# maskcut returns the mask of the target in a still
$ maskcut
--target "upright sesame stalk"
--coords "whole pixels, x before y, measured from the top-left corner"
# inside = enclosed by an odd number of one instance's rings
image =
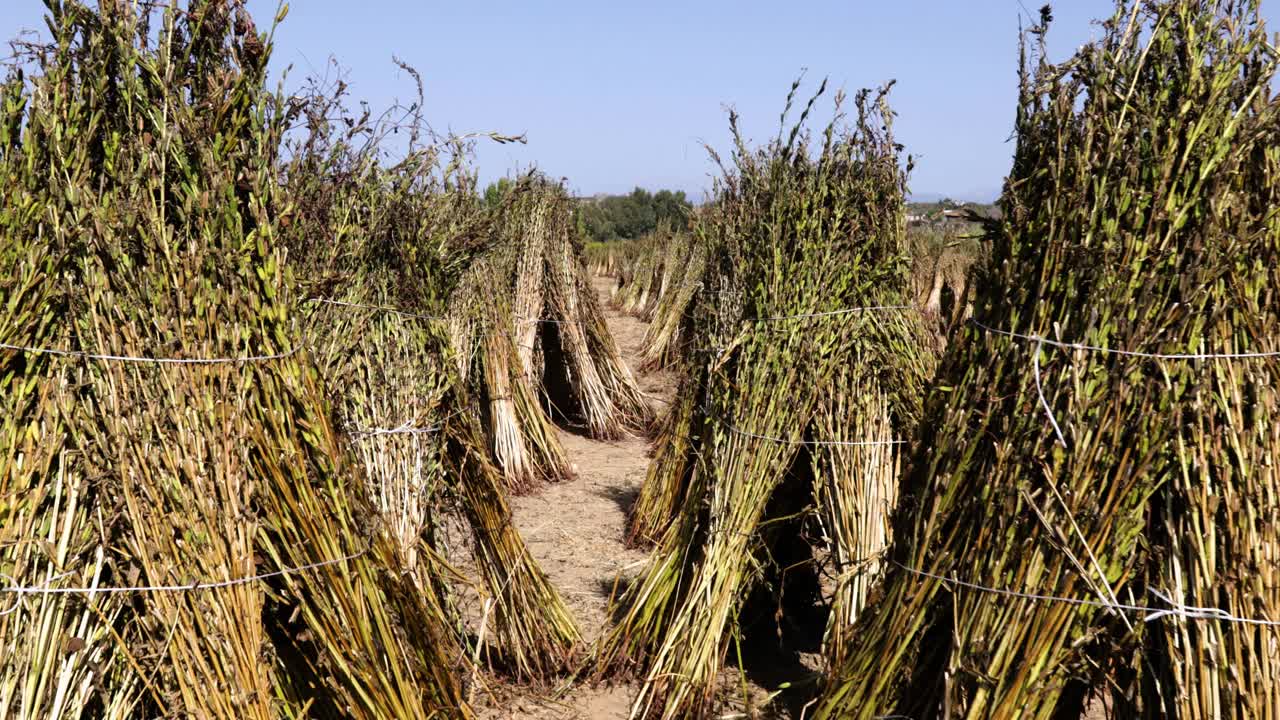
[[[516,344],[530,327],[536,328],[538,322],[518,320],[507,297],[492,290],[508,283],[513,253],[509,243],[503,242],[473,263],[450,299],[451,330],[463,380],[468,382],[496,462],[512,492],[527,492],[547,482],[557,482],[572,477],[571,467],[555,429],[542,405],[537,380],[526,373]]]
[[[306,260],[309,334],[316,336],[323,371],[335,393],[344,439],[364,462],[370,494],[380,503],[373,521],[393,533],[404,559],[400,574],[414,581],[423,606],[435,616],[420,623],[423,630],[441,634],[424,666],[447,673],[464,658],[475,657],[479,640],[491,665],[523,681],[544,681],[569,663],[579,635],[562,601],[531,556],[512,521],[504,480],[490,460],[483,413],[477,413],[479,398],[491,401],[495,378],[510,378],[517,363],[509,327],[505,334],[486,315],[463,312],[456,302],[478,283],[492,282],[484,272],[494,241],[494,218],[482,208],[472,192],[473,181],[459,155],[467,149],[449,142],[415,146],[407,159],[384,165],[383,126],[355,119],[336,128],[327,124],[344,113],[336,100],[313,96],[307,109],[314,130],[295,152],[288,180],[297,218],[290,228],[290,242]],[[448,553],[436,531],[449,509],[456,509],[470,528],[478,583],[487,605],[485,634],[479,639],[456,617],[451,588],[460,574],[443,559]],[[314,237],[340,237],[342,242],[310,247]],[[473,365],[477,356],[490,366],[477,373]]]
[[[816,712],[819,718],[870,718],[884,715],[1046,718],[1080,714],[1089,691],[1112,687],[1122,715],[1212,717],[1277,707],[1273,664],[1260,655],[1259,627],[1220,619],[1154,615],[1171,601],[1269,619],[1277,612],[1275,591],[1253,580],[1275,574],[1275,559],[1265,551],[1271,472],[1262,458],[1275,454],[1275,360],[1194,360],[1179,355],[1276,350],[1276,271],[1280,250],[1274,217],[1274,142],[1280,110],[1269,98],[1275,64],[1253,2],[1120,2],[1099,38],[1062,65],[1023,66],[1014,164],[1002,201],[1007,218],[989,228],[992,255],[980,272],[973,323],[951,344],[902,482],[901,522],[895,530],[893,561],[875,606],[866,610]],[[1119,603],[1152,607],[1151,613],[1103,609]],[[1047,11],[1031,35],[1042,39],[1049,19]]]
[[[514,245],[514,270],[509,277],[514,289],[517,346],[525,372],[536,381],[554,416],[584,425],[593,438],[619,438],[633,431],[648,429],[654,412],[622,357],[608,328],[587,272],[581,241],[572,225],[569,200],[563,189],[537,176],[524,181],[513,204],[503,212],[508,237]]]
[[[119,523],[115,514],[97,512],[106,495],[75,454],[77,428],[69,421],[83,370],[55,356],[0,350],[0,569],[4,586],[44,586],[55,582],[90,587],[110,582],[109,551]],[[74,217],[70,196],[57,169],[84,159],[84,151],[65,133],[54,143],[53,127],[82,129],[87,120],[77,112],[75,87],[66,81],[75,69],[68,63],[46,65],[43,76],[29,81],[22,73],[12,72],[0,87],[0,291],[0,343],[16,347],[55,348],[66,346],[67,330],[57,309],[66,302],[55,283],[73,259],[49,238],[63,217]],[[141,685],[111,632],[126,611],[123,597],[21,596],[5,593],[0,599],[0,707],[17,720],[86,717],[91,700],[98,699],[102,718],[131,717]],[[67,18],[57,19],[63,45],[69,45],[75,29]],[[34,105],[28,81],[47,90],[42,103]],[[51,139],[46,143],[29,142],[36,134]],[[49,182],[42,175],[54,171]]]
[[[837,117],[822,134],[820,150],[811,153],[804,124],[817,96],[805,108],[798,123],[761,150],[749,150],[738,135],[733,167],[720,184],[716,207],[698,220],[708,254],[702,292],[693,309],[696,330],[680,407],[692,408],[691,418],[677,420],[668,444],[689,449],[686,459],[662,456],[664,471],[650,476],[649,498],[681,497],[676,517],[668,519],[651,564],[620,600],[620,623],[596,650],[602,672],[641,671],[646,678],[632,715],[676,718],[705,716],[716,707],[715,683],[732,639],[740,634],[739,615],[750,593],[768,577],[786,582],[787,573],[769,560],[785,542],[796,542],[797,519],[776,509],[812,507],[815,500],[845,502],[834,515],[861,501],[884,513],[884,502],[834,488],[835,475],[864,472],[857,463],[820,463],[821,474],[809,471],[813,446],[826,441],[817,415],[848,365],[862,362],[859,376],[889,389],[883,402],[896,435],[909,430],[930,365],[916,345],[918,317],[882,319],[851,308],[898,306],[906,289],[901,207],[906,182],[890,132],[885,94],[859,93],[857,124],[847,128],[837,99]],[[665,501],[633,527],[663,527]],[[840,420],[850,429],[866,428],[874,418]],[[836,553],[845,558],[859,548],[850,544]],[[670,481],[681,471],[683,486]]]

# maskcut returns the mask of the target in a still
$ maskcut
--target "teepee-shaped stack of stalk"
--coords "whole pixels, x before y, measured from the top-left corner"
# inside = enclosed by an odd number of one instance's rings
[[[663,252],[666,246],[657,235],[649,235],[630,241],[635,255],[625,272],[611,299],[611,305],[620,311],[645,319],[656,302],[657,286],[661,278],[663,263]]]
[[[496,463],[505,476],[508,487],[514,492],[526,492],[546,482],[557,482],[572,477],[571,466],[542,400],[538,379],[526,369],[516,344],[537,322],[517,320],[510,296],[493,291],[509,282],[505,272],[513,266],[513,244],[500,242],[470,265],[450,303],[451,331],[462,378],[470,387]]]
[[[644,369],[652,371],[675,367],[683,355],[683,341],[687,339],[688,313],[696,295],[700,292],[706,257],[705,248],[692,237],[685,235],[673,235],[661,251],[668,258],[664,261],[663,278],[652,312],[645,318],[651,322],[645,335],[641,353],[641,364]]]
[[[484,266],[477,269],[472,286],[455,295],[451,310],[461,319],[457,326],[484,327],[513,338],[518,365],[501,370],[512,385],[527,385],[537,390],[551,417],[581,426],[594,438],[614,439],[649,428],[654,413],[618,350],[590,281],[580,241],[573,227],[569,198],[561,187],[537,176],[520,181],[500,210],[498,246],[484,256]],[[530,418],[531,412],[520,411],[517,422],[529,448],[546,475],[554,476],[565,472],[560,452],[544,426]],[[513,297],[509,311],[493,301],[506,293]],[[484,392],[489,398],[502,397],[494,385]],[[500,362],[510,363],[504,348]]]
[[[815,713],[818,718],[882,717],[1053,718],[1079,716],[1089,693],[1112,691],[1114,708],[1121,717],[1276,717],[1280,703],[1280,660],[1273,623],[1280,618],[1277,541],[1280,435],[1280,347],[1280,222],[1276,214],[1280,106],[1270,97],[1277,60],[1258,18],[1257,2],[1166,1],[1121,3],[1101,35],[1064,64],[1024,68],[1017,122],[1017,151],[1002,203],[1007,218],[989,231],[993,251],[976,294],[974,321],[949,350],[907,473],[891,568],[872,611],[856,629]],[[1046,32],[1048,11],[1033,36]]]
[[[651,371],[673,369],[682,358],[688,333],[689,313],[696,295],[701,292],[707,257],[704,240],[691,233],[678,232],[665,225],[652,234],[635,240],[595,244],[588,254],[590,264],[596,274],[618,278],[619,283],[612,293],[611,304],[617,309],[649,322],[641,352],[641,368]],[[698,225],[695,212],[694,227]]]
[[[629,243],[634,258],[627,271],[625,281],[615,292],[611,302],[616,308],[648,322],[652,321],[662,298],[667,295],[683,275],[689,247],[687,237],[673,230],[665,221],[653,232]]]
[[[447,607],[453,603],[450,587],[458,574],[444,559],[449,553],[439,532],[443,511],[455,507],[470,529],[476,569],[486,596],[481,618],[484,648],[469,647],[468,658],[484,651],[519,679],[544,680],[567,664],[579,635],[562,601],[533,560],[511,520],[504,481],[486,453],[484,423],[478,419],[456,356],[501,341],[512,359],[511,338],[484,327],[467,328],[465,339],[453,347],[445,304],[489,241],[493,225],[476,200],[462,162],[443,162],[443,154],[465,150],[454,143],[418,147],[415,139],[406,158],[388,164],[376,139],[386,135],[384,126],[355,118],[342,123],[341,98],[313,97],[306,109],[311,133],[294,147],[286,177],[294,219],[287,234],[310,296],[303,318],[354,453],[364,464],[369,492],[378,504],[380,521],[393,531],[421,592]],[[474,642],[451,607],[447,608],[451,627],[459,628],[458,645]]]
[[[380,718],[466,715],[440,610],[406,578],[400,545],[382,523],[331,422],[325,387],[291,321],[293,303],[276,238],[276,153],[286,114],[263,90],[269,43],[235,2],[193,2],[158,12],[121,2],[50,2],[52,46],[30,79],[15,77],[6,86],[0,166],[3,233],[0,280],[4,287],[0,453],[0,567],[8,586],[30,588],[0,618],[0,705],[10,717],[136,717],[269,718],[306,715]],[[100,595],[73,589],[113,587]]]
[[[622,256],[622,248],[626,245],[626,241],[593,241],[587,243],[585,249],[585,255],[588,267],[591,273],[595,276],[617,278]]]
[[[820,547],[844,558],[859,555],[862,543],[884,543],[878,527],[874,538],[849,537],[863,530],[848,527],[844,515],[864,509],[884,515],[883,463],[895,464],[898,438],[911,429],[932,361],[918,344],[919,319],[907,313],[853,309],[900,305],[907,286],[902,250],[904,178],[882,94],[861,93],[856,124],[846,130],[840,113],[812,149],[803,126],[816,98],[810,101],[796,127],[761,150],[750,150],[738,139],[733,168],[720,184],[715,206],[702,214],[696,232],[706,239],[709,254],[703,292],[694,309],[696,331],[688,371],[647,485],[646,516],[632,525],[661,533],[650,565],[620,599],[619,624],[596,650],[602,671],[638,672],[645,680],[634,709],[638,715],[668,718],[701,717],[714,707],[716,680],[733,640],[741,635],[738,616],[750,594],[764,583],[786,583],[787,569],[772,566],[772,558],[814,523],[842,524],[829,535],[840,548]],[[869,443],[866,454],[821,452],[828,442]],[[842,591],[846,618],[863,594],[853,587]],[[824,504],[815,514],[802,510],[816,501]]]

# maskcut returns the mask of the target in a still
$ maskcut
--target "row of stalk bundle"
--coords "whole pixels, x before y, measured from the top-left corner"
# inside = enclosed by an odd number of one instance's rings
[[[703,287],[707,255],[703,244],[694,236],[664,228],[636,240],[599,243],[587,249],[590,272],[616,280],[610,297],[613,307],[649,323],[641,346],[640,369],[650,372],[677,368],[687,349],[688,336],[686,318],[699,294],[716,292]],[[972,314],[972,303],[968,300],[971,270],[982,253],[980,227],[964,224],[944,227],[909,227],[906,232],[904,251],[910,265],[908,298],[913,310],[919,312],[928,324],[938,350]],[[703,301],[717,302],[719,298],[709,297]]]
[[[981,248],[958,255],[937,243],[904,237],[900,214],[904,180],[884,106],[860,95],[858,120],[846,131],[839,116],[811,149],[800,126],[757,151],[737,142],[713,201],[694,217],[693,242],[708,258],[682,319],[681,383],[675,404],[660,422],[653,463],[630,520],[631,541],[656,547],[650,564],[617,598],[617,627],[595,649],[600,675],[636,675],[643,683],[632,716],[678,718],[715,713],[727,660],[742,666],[767,634],[774,660],[797,646],[787,622],[812,602],[827,612],[818,682],[798,693],[805,716],[821,718],[1078,718],[1098,702],[1114,717],[1280,717],[1277,458],[1280,454],[1280,218],[1277,214],[1280,106],[1272,91],[1278,58],[1252,0],[1120,2],[1093,41],[1060,65],[1044,57],[1050,10],[1024,35],[1014,161],[1000,203],[1004,214],[981,227]],[[616,270],[625,302],[660,308],[645,295],[664,284],[661,262],[638,253]],[[903,274],[903,252],[915,254],[916,272]],[[931,255],[934,272],[920,273],[920,255]]]
[[[650,563],[616,598],[617,624],[597,646],[594,660],[601,675],[634,675],[643,683],[632,714],[668,718],[701,717],[714,711],[726,655],[741,661],[744,646],[763,643],[775,654],[793,653],[799,630],[787,619],[814,615],[824,577],[835,596],[822,643],[832,662],[838,662],[878,566],[861,560],[881,552],[889,537],[885,516],[894,499],[901,438],[913,428],[934,362],[928,329],[918,314],[897,310],[911,300],[903,215],[905,175],[891,131],[886,91],[858,93],[853,119],[844,114],[845,97],[837,96],[834,118],[814,139],[805,124],[826,85],[805,106],[798,121],[760,150],[746,147],[731,116],[735,150],[716,188],[715,200],[695,215],[691,238],[669,238],[659,260],[623,279],[619,303],[652,306],[659,327],[666,302],[678,307],[676,329],[685,339],[678,354],[682,379],[674,405],[660,425],[653,462],[630,520],[631,542],[655,547]],[[895,308],[887,311],[845,312],[849,308]]]
[[[644,320],[648,325],[641,349],[641,368],[649,372],[677,367],[688,335],[684,331],[685,317],[701,288],[707,258],[703,246],[688,234],[663,226],[651,235],[628,242],[627,259],[618,262],[612,276],[617,277],[611,300],[615,308]]]
[[[169,5],[48,0],[49,44],[35,45],[0,85],[0,485],[0,715],[16,718],[470,717],[477,663],[521,681],[546,682],[577,655],[578,629],[512,524],[508,492],[569,474],[550,417],[611,437],[648,427],[652,412],[608,338],[561,188],[530,177],[495,210],[482,204],[466,166],[467,142],[430,137],[415,110],[396,120],[347,113],[342,86],[286,97],[264,90],[272,38],[233,0],[197,0]],[[501,297],[506,282],[518,307],[476,303],[478,289]],[[410,138],[394,157],[383,140],[401,130]],[[447,530],[458,525],[471,537],[454,545]]]
[[[815,716],[869,718],[888,715],[1006,718],[1078,717],[1100,695],[1115,717],[1280,717],[1280,657],[1276,652],[1280,602],[1276,457],[1280,454],[1280,221],[1277,217],[1280,108],[1272,93],[1277,60],[1253,1],[1119,2],[1097,38],[1061,65],[1046,61],[1043,43],[1051,17],[1047,7],[1024,45],[1013,164],[1001,201],[1006,217],[987,230],[990,258],[978,271],[973,321],[954,339],[939,372],[903,480],[891,566]]]

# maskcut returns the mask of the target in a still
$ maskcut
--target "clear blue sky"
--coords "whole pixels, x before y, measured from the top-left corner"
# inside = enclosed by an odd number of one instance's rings
[[[428,120],[439,130],[527,133],[528,146],[481,144],[476,158],[485,180],[534,164],[580,193],[623,192],[635,186],[681,188],[700,198],[713,170],[701,142],[723,149],[728,145],[726,103],[739,109],[747,135],[759,141],[773,135],[789,83],[806,67],[809,89],[825,77],[849,90],[897,79],[892,102],[898,113],[897,137],[918,160],[910,185],[916,196],[945,194],[964,199],[993,200],[1008,169],[1015,94],[1019,0],[851,0],[774,2],[739,0],[618,2],[566,0],[554,3],[507,0],[438,3],[419,0],[295,0],[277,38],[275,68],[294,67],[288,86],[297,87],[306,73],[323,70],[330,55],[347,68],[355,96],[379,106],[412,95],[412,82],[390,62],[394,53],[420,70],[426,80]],[[1058,0],[1049,45],[1054,57],[1064,58],[1095,32],[1090,19],[1110,16],[1114,0]],[[13,37],[20,28],[42,28],[40,0],[0,0],[0,36]],[[261,28],[269,23],[277,0],[248,0]],[[1280,29],[1275,8],[1263,2],[1270,29]],[[1022,0],[1035,13],[1042,0]]]

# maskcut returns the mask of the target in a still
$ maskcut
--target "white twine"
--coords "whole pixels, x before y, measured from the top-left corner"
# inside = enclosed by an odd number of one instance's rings
[[[784,316],[773,316],[761,318],[766,321],[776,321],[817,318],[844,315],[853,313],[895,310],[911,310],[915,308],[907,305],[892,305],[890,306],[874,306],[858,307],[826,312]]]
[[[354,553],[338,558],[246,577],[210,582],[199,582],[182,585],[151,586],[87,587],[47,587],[49,581],[33,587],[9,586],[0,588],[0,593],[16,594],[18,598],[13,607],[0,612],[0,616],[9,614],[17,610],[24,595],[87,595],[91,597],[96,594],[125,594],[183,592],[218,589],[247,584],[262,580],[309,571],[359,558],[367,553],[367,548]],[[0,575],[12,583],[14,579],[7,575]],[[67,576],[66,572],[58,578]]]
[[[1044,393],[1041,378],[1039,359],[1040,354],[1044,341],[1042,337],[1037,343],[1033,355],[1033,374],[1040,404],[1045,411],[1048,418],[1062,447],[1066,447],[1065,438]]]
[[[803,440],[797,441],[761,435],[742,430],[720,417],[721,422],[733,432],[746,437],[783,444],[807,446],[841,446],[852,447],[898,445],[906,444],[905,440],[865,441],[809,441]]]
[[[46,580],[33,588],[33,590],[45,588],[50,584],[73,574],[69,572],[65,572]],[[4,610],[0,611],[0,617],[6,616],[18,610],[22,602],[22,596],[20,593],[12,606]],[[13,577],[3,573],[0,573],[1,578],[11,583],[15,582]]]
[[[937,580],[941,582],[987,593],[1042,602],[1053,602],[1077,606],[1086,606],[1137,614],[1143,622],[1152,622],[1167,617],[1175,617],[1190,620],[1203,619],[1267,627],[1280,626],[1280,621],[1235,616],[1228,611],[1217,608],[1190,606],[1173,600],[1171,596],[1153,588],[1149,592],[1170,607],[1162,608],[1101,600],[1069,598],[989,587],[923,571],[893,561],[894,565],[909,573]]]
[[[583,320],[568,321],[544,318],[521,318],[520,322],[524,324],[543,324],[566,325],[573,325],[580,324]]]
[[[1077,343],[1070,343],[1057,341],[1037,335],[1031,335],[995,329],[986,325],[975,319],[970,319],[973,324],[991,333],[1040,343],[1051,346],[1065,349],[1082,350],[1140,358],[1171,360],[1209,360],[1254,359],[1280,357],[1280,351],[1229,353],[1204,353],[1182,354],[1152,353],[1116,349]]]
[[[169,358],[100,354],[78,351],[18,346],[0,342],[0,349],[32,354],[38,354],[94,360],[144,364],[193,365],[230,364],[267,361],[288,358],[299,350],[295,348],[279,354],[238,357],[204,358]]]
[[[413,435],[434,433],[440,430],[442,426],[420,427],[411,426],[411,420],[402,425],[394,428],[353,429],[348,432],[353,436],[364,437],[370,437],[403,434],[409,434]]]
[[[464,410],[459,410],[447,416],[435,425],[427,427],[417,427],[412,425],[412,421],[407,421],[398,427],[390,428],[349,429],[349,434],[361,437],[368,437],[388,435],[407,434],[413,435],[434,433],[440,431],[448,420],[463,414]]]
[[[377,310],[405,317],[434,321],[443,321],[449,319],[442,316],[434,316],[404,311],[389,306],[365,304],[322,298],[310,298],[305,302],[311,302],[327,304],[346,307]]]
[[[1116,349],[1077,343],[1072,343],[1057,341],[1038,335],[1020,333],[993,328],[975,319],[970,319],[971,323],[989,333],[1037,343],[1033,354],[1033,373],[1040,404],[1044,410],[1054,430],[1060,444],[1066,448],[1064,435],[1045,396],[1040,375],[1039,354],[1044,345],[1071,350],[1080,350],[1147,359],[1192,361],[1197,360],[1228,360],[1273,358],[1280,357],[1280,351],[1228,353],[1194,353],[1186,354],[1154,353]]]

